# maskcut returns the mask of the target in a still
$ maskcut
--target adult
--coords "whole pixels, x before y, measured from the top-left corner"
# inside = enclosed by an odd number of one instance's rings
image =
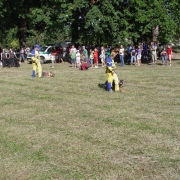
[[[76,48],[74,46],[73,44],[70,50],[71,61],[72,67],[74,67],[75,69],[76,65]]]
[[[123,45],[121,45],[119,50],[120,60],[120,66],[123,67],[124,65],[124,49]]]
[[[3,68],[6,67],[7,61],[6,63],[7,59],[7,52],[6,54],[5,49],[2,49],[1,55],[2,65]]]
[[[83,46],[83,54],[85,58],[85,61],[89,60],[88,59],[88,52],[85,46]]]
[[[27,56],[29,55],[30,51],[30,47],[28,46],[26,46],[25,51],[25,58],[27,62]]]
[[[155,64],[156,64],[156,57],[157,59],[156,50],[157,48],[154,42],[151,42],[151,49],[150,47],[151,53],[152,63]]]
[[[63,50],[62,46],[59,46],[57,49],[57,51],[59,63],[64,63],[63,56]]]
[[[112,91],[112,84],[114,80],[115,86],[115,91],[119,91],[119,82],[116,72],[115,73],[116,66],[114,62],[114,57],[118,54],[117,52],[113,50],[111,53],[111,57],[108,57],[107,59],[106,66],[107,82],[107,91],[110,92]]]
[[[20,62],[24,62],[25,56],[25,52],[24,47],[21,47],[20,52],[20,60],[19,58]]]
[[[15,63],[15,57],[17,60],[17,57],[15,53],[12,48],[10,48],[9,55],[9,59],[11,66],[12,67],[16,67],[14,66],[18,67],[17,63]]]
[[[101,58],[102,67],[106,66],[105,65],[105,50],[103,45],[101,48],[100,60]]]
[[[35,45],[34,54],[34,56],[32,58],[33,71],[32,72],[32,77],[36,77],[36,72],[38,72],[38,77],[42,77],[42,67],[40,61],[40,56],[39,52],[40,46],[39,45]]]
[[[126,49],[127,53],[127,58],[126,56],[127,64],[129,64],[131,60],[131,54],[132,46],[133,45],[129,44]]]
[[[147,43],[145,41],[143,44],[142,57],[144,61],[146,59],[148,62],[148,48],[149,48]]]
[[[134,45],[133,48],[131,51],[131,66],[133,63],[136,64],[136,57],[137,53]]]

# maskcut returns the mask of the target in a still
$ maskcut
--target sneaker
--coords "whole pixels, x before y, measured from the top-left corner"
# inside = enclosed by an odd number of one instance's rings
[[[168,65],[171,66],[171,64]]]

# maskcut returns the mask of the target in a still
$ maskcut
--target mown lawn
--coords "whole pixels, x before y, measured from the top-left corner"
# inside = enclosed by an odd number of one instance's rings
[[[54,78],[31,78],[31,64],[22,63],[20,68],[0,69],[0,82],[1,92],[0,105],[1,109],[0,118],[0,179],[5,180],[46,180],[50,179],[67,180],[180,180],[180,92],[180,60],[175,60],[171,66],[156,65],[156,66],[144,64],[140,67],[127,65],[122,68],[118,66],[116,71],[120,79],[124,79],[128,82],[123,86],[126,93],[119,92],[108,93],[97,85],[104,83],[106,79],[105,69],[101,67],[83,72],[71,67],[69,63],[61,64],[57,64],[53,70],[56,74]],[[43,64],[43,71],[49,71],[50,64]]]

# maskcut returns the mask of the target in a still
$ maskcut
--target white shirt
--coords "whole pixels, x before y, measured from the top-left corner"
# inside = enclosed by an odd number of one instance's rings
[[[120,48],[120,55],[124,55],[124,48]]]

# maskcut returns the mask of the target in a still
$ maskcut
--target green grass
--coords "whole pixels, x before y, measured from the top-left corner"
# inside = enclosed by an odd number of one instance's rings
[[[100,83],[105,83],[106,79],[105,69],[101,67],[83,72],[71,67],[68,63],[62,64],[57,64],[53,70],[56,74],[54,78],[31,78],[31,65],[22,63],[20,68],[0,69],[0,82],[1,92],[0,105],[1,109],[0,118],[0,179],[27,180],[46,180],[50,179],[67,180],[149,180],[176,180],[180,179],[180,98],[179,90],[180,84],[180,62],[177,60],[173,62],[171,67],[158,65],[155,66],[144,64],[140,67],[134,66],[126,66],[122,68],[118,66],[116,71],[120,79],[124,79],[128,82],[123,86],[127,93],[117,92],[109,93],[97,86]],[[43,71],[48,71],[50,64],[43,64]]]

